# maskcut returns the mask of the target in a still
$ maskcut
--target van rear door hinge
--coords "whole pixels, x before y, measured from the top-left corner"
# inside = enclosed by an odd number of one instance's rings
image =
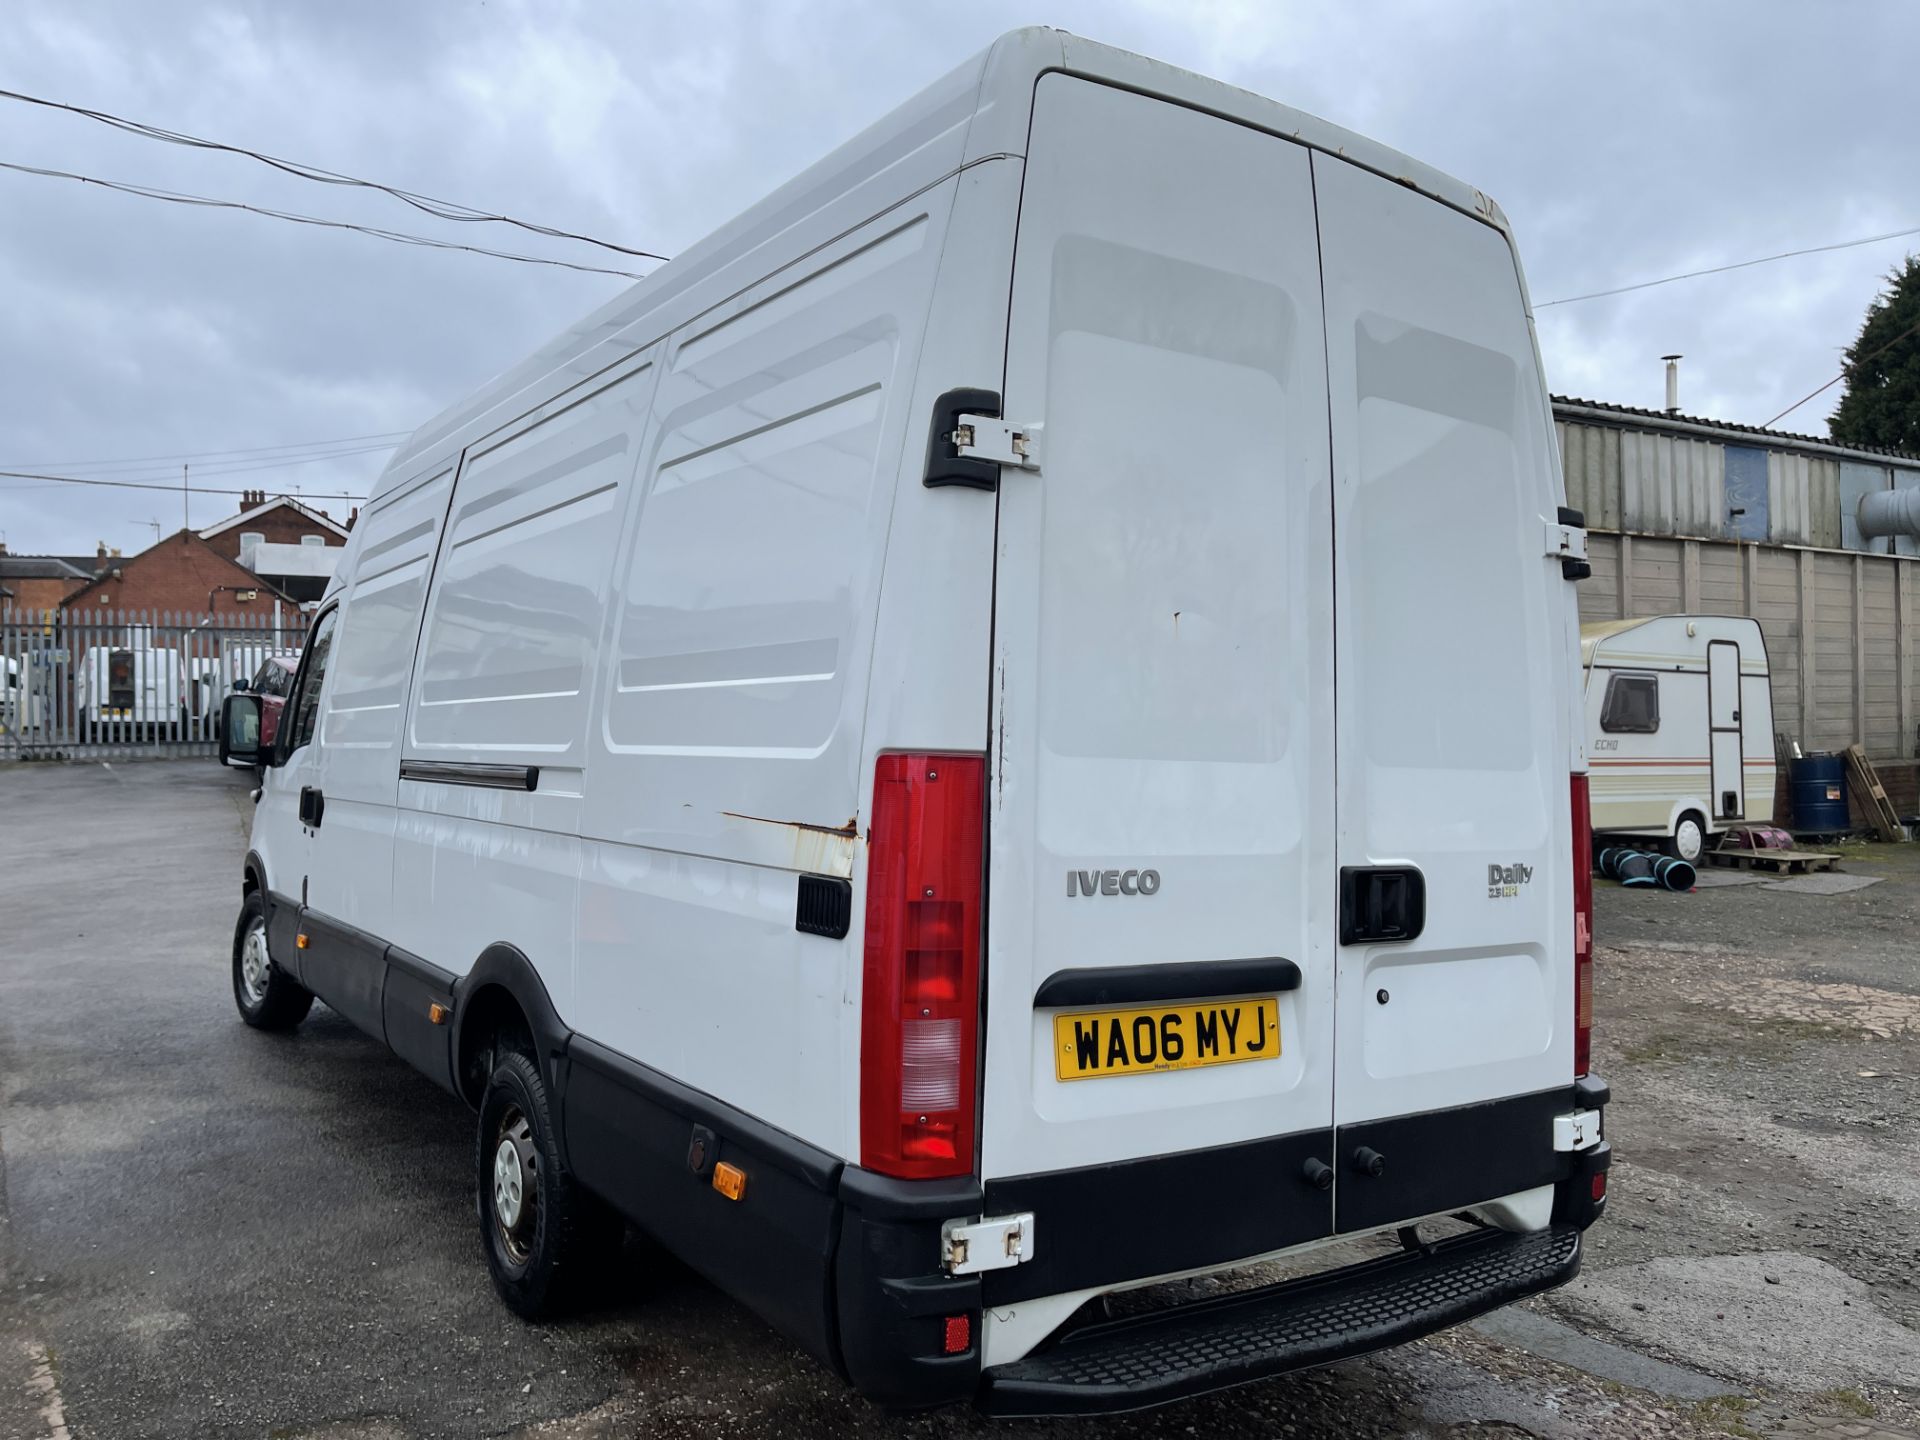
[[[1590,577],[1591,571],[1584,515],[1581,511],[1562,506],[1558,508],[1556,520],[1546,525],[1545,553],[1548,557],[1560,559],[1564,578],[1575,581]]]
[[[941,1261],[944,1269],[951,1275],[964,1275],[1012,1267],[1030,1259],[1033,1253],[1035,1216],[1029,1213],[971,1221],[951,1220],[943,1224],[941,1235]]]
[[[950,438],[957,457],[1030,470],[1039,470],[1039,425],[1020,426],[993,416],[964,413],[957,417],[957,424]]]

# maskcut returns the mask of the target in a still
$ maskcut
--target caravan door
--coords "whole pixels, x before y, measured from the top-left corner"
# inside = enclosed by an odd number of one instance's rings
[[[1709,736],[1713,808],[1716,819],[1737,819],[1743,816],[1743,777],[1744,763],[1742,729],[1740,648],[1736,642],[1716,640],[1708,644]]]

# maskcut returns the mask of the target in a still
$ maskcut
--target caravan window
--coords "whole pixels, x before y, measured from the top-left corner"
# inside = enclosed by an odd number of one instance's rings
[[[1659,727],[1658,677],[1650,674],[1616,674],[1610,677],[1601,716],[1601,729],[1609,733],[1656,733]]]

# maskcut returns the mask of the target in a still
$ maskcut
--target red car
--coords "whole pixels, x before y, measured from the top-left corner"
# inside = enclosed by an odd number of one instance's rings
[[[261,698],[261,731],[260,742],[263,748],[273,743],[286,697],[292,688],[299,657],[295,655],[271,657],[264,662],[247,688]]]

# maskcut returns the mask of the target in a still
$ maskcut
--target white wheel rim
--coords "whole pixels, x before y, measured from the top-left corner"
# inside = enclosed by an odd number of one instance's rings
[[[264,1003],[271,978],[271,963],[266,941],[266,927],[264,919],[256,919],[249,928],[243,944],[241,956],[241,979],[248,1005],[256,1007]]]
[[[1676,830],[1676,848],[1681,858],[1690,862],[1698,858],[1703,848],[1703,834],[1698,824],[1690,819],[1682,819]]]

